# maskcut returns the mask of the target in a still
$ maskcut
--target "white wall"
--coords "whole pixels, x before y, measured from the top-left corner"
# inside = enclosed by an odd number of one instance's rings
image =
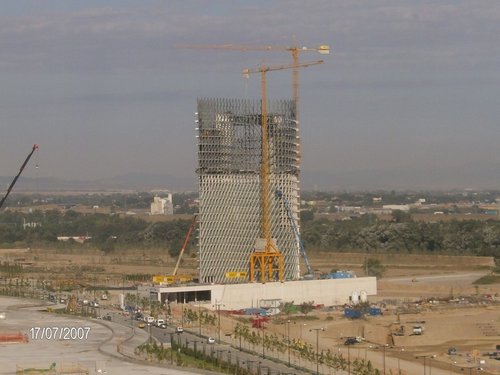
[[[221,309],[237,309],[253,307],[260,307],[261,299],[278,299],[282,302],[293,302],[299,304],[312,301],[316,304],[323,304],[327,306],[341,305],[349,302],[349,298],[355,292],[359,295],[364,290],[368,296],[375,296],[377,292],[377,283],[375,277],[362,277],[358,278],[314,280],[288,281],[283,283],[277,282],[272,282],[264,284],[257,283],[237,284],[225,284],[167,287],[140,287],[140,294],[149,295],[149,289],[162,293],[173,293],[187,291],[211,290],[211,306],[204,305],[208,308],[215,308],[216,304],[221,304]]]
[[[337,279],[290,281],[282,283],[276,282],[261,284],[256,283],[250,284],[238,284],[214,285],[212,292],[212,304],[219,303],[223,304],[225,309],[237,309],[251,307],[259,307],[261,299],[280,299],[284,302],[293,302],[299,304],[312,301],[316,304],[323,304],[327,306],[344,304],[349,302],[349,298],[355,291],[359,295],[361,291],[365,291],[368,296],[377,294],[377,286],[375,277],[365,277],[361,278]]]

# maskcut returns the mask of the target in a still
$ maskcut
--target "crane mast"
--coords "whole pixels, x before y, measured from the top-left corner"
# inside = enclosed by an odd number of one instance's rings
[[[273,241],[272,236],[270,212],[270,170],[268,128],[267,99],[267,72],[279,70],[305,67],[324,63],[320,60],[318,61],[298,64],[271,66],[265,66],[255,69],[244,69],[242,73],[246,76],[253,73],[261,73],[261,79],[261,168],[261,235],[262,237],[259,243],[263,243],[263,246],[257,246],[250,256],[250,281],[254,282],[258,272],[262,283],[273,280],[276,276],[282,282],[284,281],[283,256]]]

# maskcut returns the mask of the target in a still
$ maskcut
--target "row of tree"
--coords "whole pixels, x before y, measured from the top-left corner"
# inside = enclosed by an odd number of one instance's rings
[[[302,238],[308,251],[353,251],[376,252],[423,252],[468,255],[476,255],[500,257],[500,221],[494,220],[483,221],[413,222],[403,215],[394,214],[394,221],[382,221],[372,214],[344,221],[332,221],[324,218],[318,219],[302,220]],[[83,214],[72,211],[61,212],[54,210],[45,212],[37,211],[28,214],[24,213],[7,211],[0,214],[0,246],[9,247],[16,245],[29,247],[33,246],[42,247],[47,244],[52,247],[56,246],[58,236],[86,236],[91,237],[87,245],[99,248],[104,251],[110,252],[118,248],[167,248],[172,256],[177,256],[190,224],[190,220],[179,220],[151,223],[136,217],[122,217],[118,215],[92,214]],[[192,236],[192,249],[197,236]]]
[[[500,222],[495,220],[481,221],[418,222],[401,220],[387,221],[382,221],[371,215],[361,217],[350,220],[333,222],[324,218],[316,220],[304,221],[302,227],[302,238],[308,250],[335,251],[395,252],[420,252],[441,253],[461,255],[476,255],[500,257]],[[396,220],[400,217],[395,215]]]

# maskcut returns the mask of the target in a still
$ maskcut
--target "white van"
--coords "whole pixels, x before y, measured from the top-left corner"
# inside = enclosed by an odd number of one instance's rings
[[[154,317],[150,316],[146,316],[148,317],[145,317],[145,322],[149,324],[155,323],[153,322],[155,321]]]
[[[164,319],[158,318],[156,322],[156,326],[160,327],[162,324],[165,324],[165,320]]]

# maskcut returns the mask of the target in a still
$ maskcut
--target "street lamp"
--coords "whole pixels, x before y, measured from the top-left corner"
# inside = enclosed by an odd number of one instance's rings
[[[247,360],[246,362],[247,368],[247,372],[250,373],[251,373],[250,370],[251,365],[253,368],[253,365],[251,364],[256,363],[258,362],[255,360]],[[244,362],[243,363],[244,365]]]
[[[351,369],[350,352],[350,345],[351,344],[347,345],[348,357],[347,361],[348,365],[348,375],[352,374],[351,373]]]
[[[310,332],[315,331],[316,333],[316,374],[319,375],[319,332],[321,331],[325,331],[325,329],[323,328],[314,328],[309,330]]]
[[[184,327],[184,303],[185,299],[184,294],[183,292],[183,296],[181,308],[181,326]]]
[[[173,335],[175,334],[171,333],[170,334],[170,351],[171,366],[173,363]]]
[[[262,358],[265,359],[265,331],[264,333],[265,326],[264,321],[260,321],[261,326],[262,330]]]
[[[201,307],[201,301],[198,301],[198,310],[199,326],[199,335],[201,338],[202,332],[202,324]]]
[[[288,366],[289,368],[291,364],[290,349],[290,325],[291,321],[288,319],[286,323],[287,323],[287,337],[288,355]]]
[[[416,359],[423,358],[424,371],[424,375],[426,375],[426,358],[430,358],[431,359],[436,357],[436,355],[420,355],[422,356],[417,356],[415,357]],[[430,370],[429,375],[431,375],[431,367]]]
[[[364,348],[365,350],[365,354],[364,359],[366,363],[367,361],[367,351],[368,349],[372,349],[372,345],[368,345],[370,346]]]
[[[302,327],[307,325],[306,323],[302,323],[300,326],[300,335],[299,337],[302,342]]]
[[[389,344],[385,344],[384,346],[383,344],[383,375],[386,375],[386,360],[385,362],[386,356],[386,348],[388,345]]]
[[[398,356],[398,375],[401,375],[400,358],[400,356]],[[401,352],[402,354],[405,350],[403,347],[401,350]]]
[[[221,304],[223,303],[217,303],[216,301],[215,305],[218,315],[218,341],[219,345],[221,342],[221,338],[220,323],[220,307],[225,305]]]
[[[197,356],[197,343],[202,341],[196,340],[191,341],[193,342],[193,347],[195,359]]]
[[[223,351],[225,350],[217,350],[217,362],[219,366],[219,372],[221,369],[221,353],[225,352]]]

